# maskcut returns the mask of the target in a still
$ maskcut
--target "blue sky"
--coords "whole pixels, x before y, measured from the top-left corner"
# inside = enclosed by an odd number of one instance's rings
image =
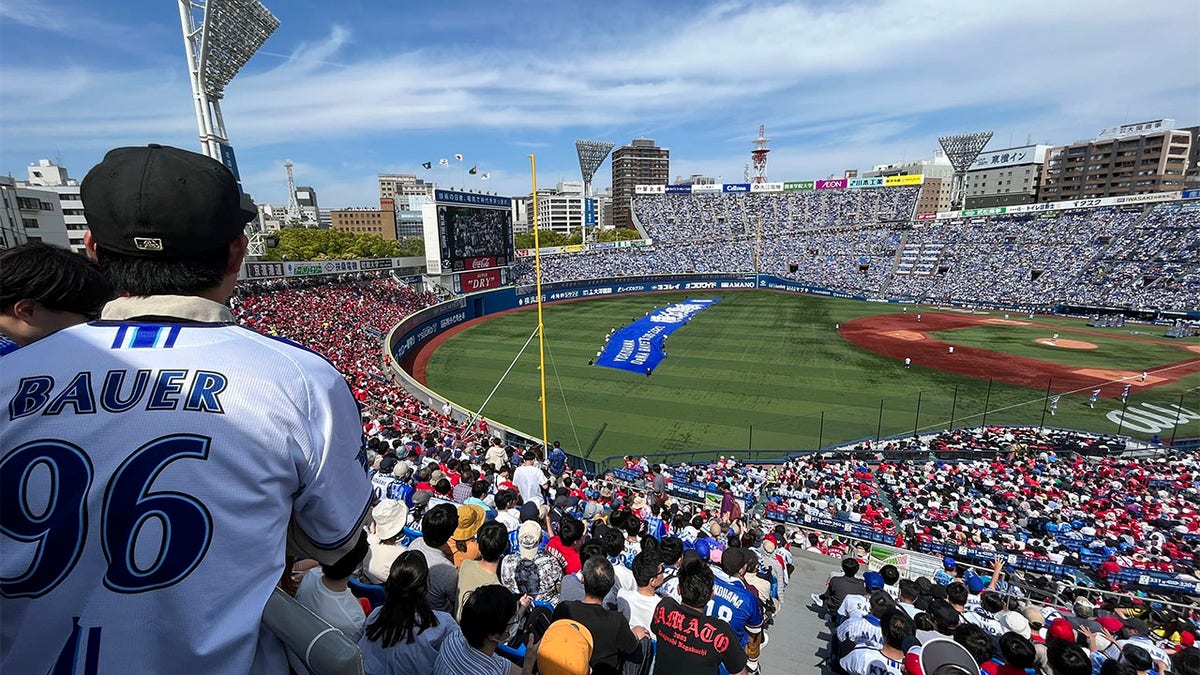
[[[768,172],[773,180],[808,179],[932,153],[940,134],[988,129],[996,132],[990,149],[1033,142],[1063,143],[1092,136],[1103,127],[1167,116],[1187,126],[1200,121],[1200,2],[1184,0],[1132,4],[1107,0],[858,0],[839,2],[627,2],[480,2],[264,0],[283,24],[227,89],[223,110],[246,188],[260,201],[286,201],[284,159],[294,160],[297,183],[316,186],[322,207],[364,206],[377,201],[376,173],[413,172],[457,185],[459,170],[425,172],[419,164],[459,154],[493,179],[469,184],[510,195],[529,192],[529,153],[537,153],[540,185],[578,178],[574,139],[600,139],[622,144],[644,135],[671,149],[671,176],[702,173],[738,183],[760,122],[773,140]],[[172,0],[113,0],[109,2],[6,0],[0,6],[0,170],[23,179],[28,162],[57,157],[78,179],[112,147],[153,142],[198,149],[177,6]],[[600,189],[611,183],[608,161],[596,175]]]

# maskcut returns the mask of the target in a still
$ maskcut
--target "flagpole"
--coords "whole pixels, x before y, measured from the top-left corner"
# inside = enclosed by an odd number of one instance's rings
[[[536,296],[537,304],[537,323],[539,342],[539,369],[541,393],[540,399],[542,419],[542,446],[544,452],[547,447],[548,427],[546,408],[546,383],[544,363],[544,335],[542,289],[542,277],[540,263],[540,253],[538,205],[536,171],[536,155],[530,154],[531,170],[535,259]]]

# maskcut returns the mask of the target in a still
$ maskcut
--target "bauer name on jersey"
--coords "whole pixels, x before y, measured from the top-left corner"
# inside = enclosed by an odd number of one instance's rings
[[[258,645],[262,610],[282,572],[290,520],[312,551],[340,549],[357,536],[369,501],[358,409],[341,375],[315,352],[229,324],[100,322],[71,327],[4,356],[0,368],[0,398],[6,407],[0,450],[0,591],[3,597],[1,673],[280,672],[279,647]]]

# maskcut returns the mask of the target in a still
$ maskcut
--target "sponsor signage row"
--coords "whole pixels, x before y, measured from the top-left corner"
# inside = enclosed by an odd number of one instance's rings
[[[642,195],[671,194],[755,193],[771,193],[801,191],[854,189],[920,185],[924,182],[922,174],[846,179],[833,179],[800,181],[726,184],[714,183],[687,185],[635,185],[635,194]]]
[[[471,293],[503,286],[503,278],[500,269],[485,269],[483,270],[459,273],[454,276],[454,289],[456,293]]]
[[[1005,214],[1014,214],[1059,211],[1086,208],[1131,205],[1175,201],[1185,198],[1181,191],[1175,191],[1121,196],[1072,200],[976,209],[937,213],[936,220],[945,220]]]
[[[544,247],[540,250],[542,255],[552,255],[568,253],[575,253],[593,250],[601,250],[619,248],[644,247],[652,244],[652,239],[638,239],[634,240],[623,240],[615,242],[605,242],[589,244],[552,247]],[[516,249],[516,257],[531,257],[535,255],[535,249]]]
[[[369,259],[314,261],[254,261],[244,263],[240,279],[255,279],[309,276],[395,269],[419,266],[419,259],[391,258]]]
[[[1189,190],[1186,190],[1181,193],[1181,198],[1186,200],[1195,199],[1200,199],[1200,189],[1193,189]]]

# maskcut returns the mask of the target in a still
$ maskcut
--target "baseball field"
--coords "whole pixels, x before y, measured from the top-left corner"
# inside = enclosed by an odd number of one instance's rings
[[[684,293],[653,294],[547,305],[544,312],[549,438],[594,459],[639,453],[709,450],[716,454],[809,449],[855,439],[982,424],[1040,424],[1145,438],[1200,437],[1200,339],[1167,339],[1164,328],[1130,324],[1123,328],[1088,328],[1084,320],[850,301],[762,291],[734,291],[671,335],[668,356],[650,376],[589,364],[610,331],[627,325],[654,309],[687,299]],[[535,309],[507,313],[468,324],[427,344],[414,362],[414,375],[464,409],[478,410],[496,388],[482,414],[534,435],[541,433],[537,339],[520,352],[537,325]]]

